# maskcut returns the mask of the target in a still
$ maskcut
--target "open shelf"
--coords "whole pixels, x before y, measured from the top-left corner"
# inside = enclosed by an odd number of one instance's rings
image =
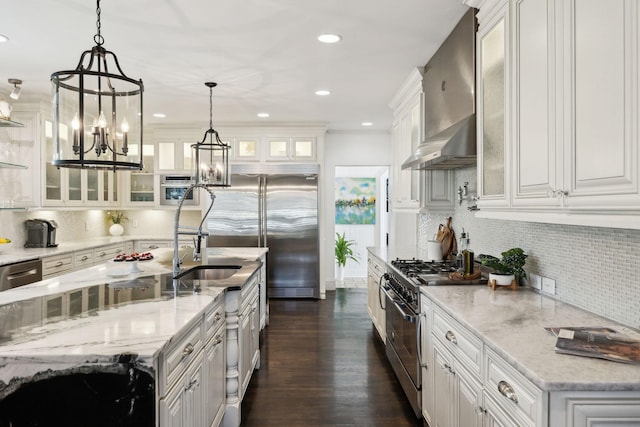
[[[1,118],[0,119],[0,127],[23,127],[25,126],[21,123],[16,122],[9,119]]]

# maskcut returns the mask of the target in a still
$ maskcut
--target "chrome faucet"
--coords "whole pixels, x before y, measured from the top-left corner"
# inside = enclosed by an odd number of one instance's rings
[[[178,239],[179,235],[190,235],[195,236],[193,239],[194,244],[193,261],[201,261],[201,251],[202,239],[209,235],[208,231],[203,231],[202,227],[207,217],[213,206],[215,196],[210,188],[203,184],[191,184],[186,190],[179,201],[174,220],[174,246],[173,269],[173,277],[175,280],[181,271],[180,266],[182,260],[179,256],[179,244]],[[185,200],[196,188],[202,188],[206,190],[211,197],[211,202],[198,227],[184,226],[180,226],[179,222],[182,207]]]

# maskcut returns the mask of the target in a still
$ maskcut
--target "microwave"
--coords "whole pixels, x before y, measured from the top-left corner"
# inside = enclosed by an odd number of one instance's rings
[[[162,205],[173,206],[178,205],[180,200],[184,195],[186,191],[195,181],[193,177],[189,175],[160,175],[160,204]],[[194,188],[184,200],[183,205],[194,206],[199,206],[198,189]]]

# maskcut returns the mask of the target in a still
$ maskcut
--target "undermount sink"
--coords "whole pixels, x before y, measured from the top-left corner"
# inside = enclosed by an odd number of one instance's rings
[[[234,275],[242,267],[238,265],[201,265],[189,269],[179,274],[176,278],[182,280],[218,280],[227,279]]]

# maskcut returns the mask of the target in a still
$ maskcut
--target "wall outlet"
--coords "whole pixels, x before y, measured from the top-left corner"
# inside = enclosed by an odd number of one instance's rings
[[[539,275],[530,272],[529,277],[529,285],[535,289],[540,290],[541,290],[542,286],[542,277]]]
[[[134,219],[133,221],[132,219],[132,226],[133,228],[137,228],[138,226],[138,221]]]
[[[84,223],[84,229],[85,231],[89,231],[89,228],[88,221],[85,220]]]
[[[555,295],[555,280],[550,278],[542,277],[542,291],[546,293],[551,295]]]

